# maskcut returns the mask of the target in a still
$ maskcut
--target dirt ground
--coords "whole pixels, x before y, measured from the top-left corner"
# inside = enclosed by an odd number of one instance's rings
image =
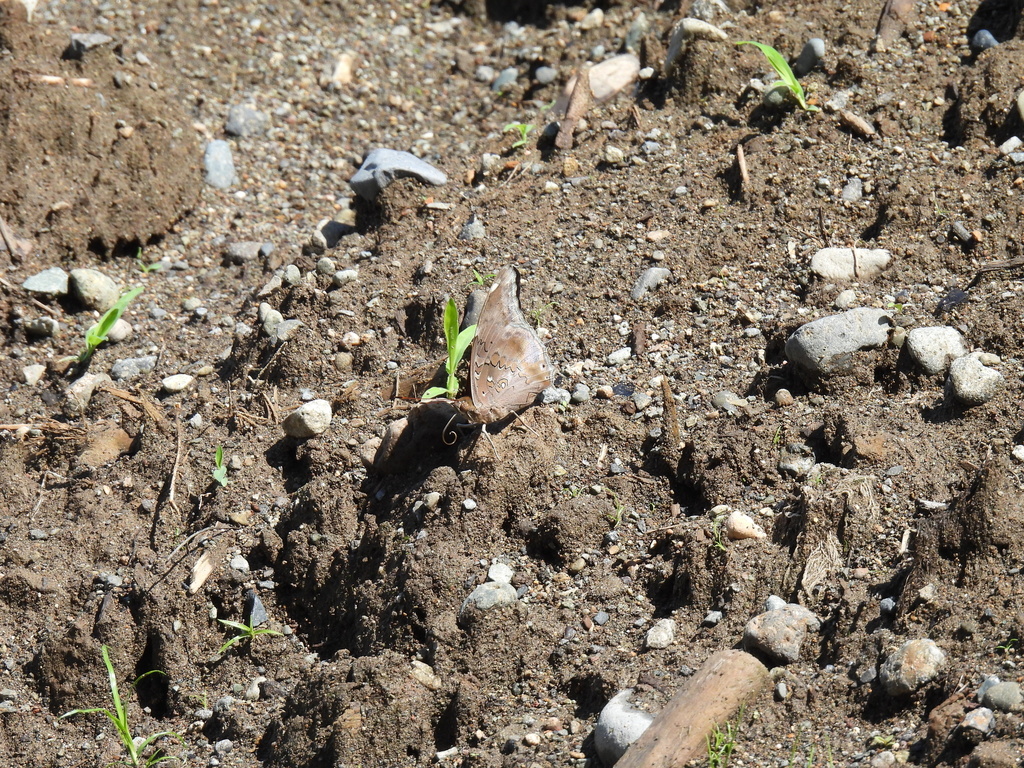
[[[3,402],[0,419],[0,765],[107,766],[127,752],[102,714],[59,718],[70,709],[111,706],[100,646],[109,647],[135,736],[174,730],[159,746],[187,766],[599,766],[592,733],[601,708],[624,687],[653,713],[716,651],[739,646],[745,625],[773,593],[814,610],[822,626],[737,719],[732,766],[1020,765],[1024,724],[1018,712],[997,712],[991,733],[973,740],[956,728],[987,675],[1019,681],[1024,619],[1022,466],[1012,449],[1024,440],[1024,285],[1021,281],[1024,169],[998,147],[1024,130],[1015,100],[1024,85],[1024,38],[1018,3],[918,2],[889,17],[880,42],[878,1],[569,4],[279,0],[271,5],[188,0],[76,3],[49,1],[28,22],[21,2],[0,3],[0,217],[27,248],[0,249]],[[528,409],[520,422],[446,446],[439,428],[377,467],[371,461],[385,427],[410,412],[393,385],[428,379],[444,354],[442,308],[508,263],[521,270],[523,308],[544,340],[565,391],[586,384],[592,397]],[[954,325],[971,348],[998,355],[1005,385],[991,401],[968,409],[951,400],[941,375],[923,375],[896,343],[857,353],[844,373],[810,381],[785,360],[784,343],[804,322],[836,313],[837,296],[852,287],[854,305],[890,309],[898,328]],[[134,333],[97,351],[88,366],[67,363],[98,316],[71,296],[52,298],[24,291],[22,281],[50,267],[99,269],[123,287],[144,286],[125,314]],[[552,105],[576,70],[629,48],[646,68],[637,84],[587,112],[570,149],[555,148]],[[764,57],[741,39],[770,43],[792,60],[812,36],[826,41],[823,62],[801,81],[818,112],[767,109],[751,80],[774,81]],[[357,200],[346,183],[373,147],[410,150],[448,174],[444,187],[400,180],[373,202]],[[908,697],[887,697],[873,673],[904,640],[931,637],[948,655],[939,675]],[[810,256],[827,245],[888,249],[893,261],[877,278],[853,283],[827,282],[810,272]],[[83,414],[69,407],[65,392],[81,373],[109,373],[117,360],[155,355],[153,370],[98,387]],[[518,601],[490,612],[459,611],[494,562],[512,567]],[[318,438],[286,438],[280,423],[291,410],[313,397],[331,401],[334,422]],[[729,41],[692,39],[670,73],[664,62],[676,21],[697,13],[726,32]],[[211,139],[229,140],[239,179],[225,190],[204,183],[203,149]],[[270,632],[220,651],[235,632],[218,620],[247,621],[254,594],[266,608]],[[721,536],[722,505],[754,516],[768,537],[731,541]],[[245,137],[224,134],[229,109],[239,104],[264,112],[269,122]],[[261,332],[262,302],[303,324],[282,344]],[[677,623],[673,644],[648,650],[644,634],[663,617]],[[633,299],[636,281],[652,265],[671,270],[666,282]],[[67,50],[72,32],[112,38],[77,56]],[[779,467],[796,450],[816,467],[800,478]],[[161,380],[179,372],[196,377],[182,393],[163,393]],[[987,27],[1000,45],[977,53],[967,41]],[[337,286],[322,257],[358,276]],[[213,479],[216,448],[223,447],[227,486]],[[518,77],[499,91],[490,82],[509,66]],[[60,323],[52,337],[32,331],[41,317]],[[509,123],[536,125],[519,147]],[[29,365],[47,366],[38,383],[23,383]],[[473,216],[484,237],[459,239]]]

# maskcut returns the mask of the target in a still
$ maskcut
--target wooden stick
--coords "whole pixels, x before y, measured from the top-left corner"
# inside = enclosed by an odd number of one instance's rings
[[[616,768],[679,768],[707,753],[706,739],[716,726],[723,726],[747,702],[758,695],[769,681],[768,670],[753,656],[743,651],[725,650],[713,654],[662,710],[639,739],[631,745],[616,764]]]

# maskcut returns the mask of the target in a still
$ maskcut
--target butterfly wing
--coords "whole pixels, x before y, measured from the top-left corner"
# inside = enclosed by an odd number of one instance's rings
[[[514,266],[506,266],[498,274],[490,289],[480,314],[470,360],[470,389],[477,420],[486,423],[500,420],[533,404],[539,394],[552,383],[553,367],[545,347],[522,313],[519,297],[519,275]]]

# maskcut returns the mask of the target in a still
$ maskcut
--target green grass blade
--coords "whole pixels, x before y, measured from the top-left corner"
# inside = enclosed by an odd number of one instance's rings
[[[448,389],[441,387],[436,387],[436,386],[428,389],[422,394],[421,399],[426,400],[441,397],[447,394]]]
[[[476,334],[477,328],[475,324],[466,328],[457,334],[457,336],[454,347],[454,359],[456,367],[463,358],[468,348],[472,342]]]
[[[458,309],[454,299],[449,299],[444,312],[444,329],[446,341],[449,352],[449,357],[451,357],[451,352],[454,347],[459,334],[458,327],[459,323],[458,314]]]
[[[124,708],[119,693],[117,684],[116,673],[110,660],[107,645],[102,645],[101,652],[104,664],[107,669],[110,689],[117,717],[116,722],[125,720],[125,715]]]
[[[250,632],[250,627],[247,625],[236,621],[228,620],[218,619],[219,623],[240,631],[246,632]]]
[[[778,75],[781,81],[786,85],[801,108],[806,111],[821,111],[818,107],[808,104],[802,86],[784,57],[772,46],[754,41],[739,41],[735,45],[752,45],[758,48],[766,58]]]

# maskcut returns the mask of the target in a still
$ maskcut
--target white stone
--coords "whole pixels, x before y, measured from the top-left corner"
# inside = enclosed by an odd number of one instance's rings
[[[671,645],[675,638],[676,623],[670,619],[661,619],[652,626],[647,632],[645,636],[645,646],[649,649],[663,649]]]
[[[305,403],[287,416],[282,425],[286,435],[296,438],[307,438],[322,434],[329,428],[332,417],[331,403],[326,400],[319,399]]]
[[[634,689],[626,689],[612,698],[602,710],[594,729],[594,744],[597,754],[604,766],[613,766],[622,756],[628,747],[639,738],[650,725],[654,718],[651,714],[638,710],[630,705],[629,698]]]
[[[501,563],[493,563],[488,570],[488,579],[493,582],[504,583],[510,583],[514,575],[513,569],[508,565]]]
[[[22,379],[25,384],[29,386],[34,386],[39,382],[46,370],[44,365],[37,364],[25,366],[22,370]]]
[[[608,365],[615,366],[621,365],[629,360],[632,354],[631,349],[627,347],[621,348],[609,354],[607,358]]]
[[[907,335],[905,346],[911,358],[927,375],[946,374],[952,361],[967,354],[967,350],[962,335],[954,328],[949,326],[913,328]]]
[[[104,312],[116,303],[120,296],[120,292],[116,284],[111,278],[96,270],[90,269],[74,269],[70,274],[69,284],[72,293],[86,308]]]
[[[175,394],[183,391],[191,385],[194,380],[193,376],[186,374],[176,374],[164,378],[161,383],[163,391],[169,394]]]
[[[835,248],[829,247],[817,251],[811,261],[811,271],[825,280],[847,281],[860,280],[868,280],[878,275],[887,267],[891,260],[890,252],[883,249],[865,249]]]
[[[107,341],[112,344],[122,342],[131,336],[133,332],[133,326],[123,318],[119,318],[108,332]]]

